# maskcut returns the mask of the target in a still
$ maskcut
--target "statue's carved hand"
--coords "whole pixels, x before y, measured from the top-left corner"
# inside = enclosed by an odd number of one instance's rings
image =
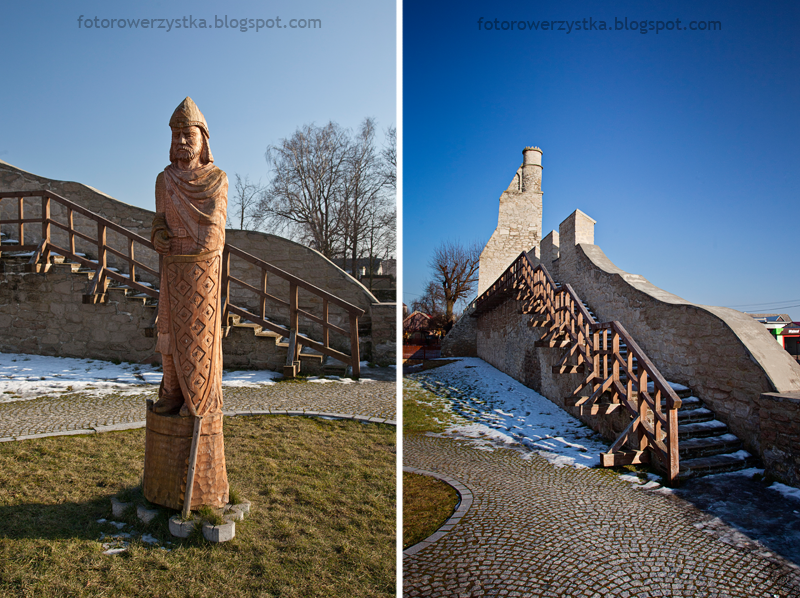
[[[166,229],[162,229],[155,234],[153,238],[153,242],[156,250],[159,254],[166,255],[170,252],[170,240],[171,236]]]

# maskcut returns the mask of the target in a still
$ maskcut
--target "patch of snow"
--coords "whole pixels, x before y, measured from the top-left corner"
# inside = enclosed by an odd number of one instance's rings
[[[621,480],[637,484],[641,484],[641,480],[638,476],[631,474],[625,474],[618,476]]]
[[[122,363],[118,365],[110,362],[82,359],[7,353],[0,353],[0,403],[14,401],[35,399],[43,396],[76,392],[99,396],[110,393],[127,394],[138,394],[149,390],[155,392],[163,374],[152,365]]]
[[[268,370],[244,370],[240,371],[224,371],[222,383],[223,387],[256,387],[275,384],[275,379],[282,377],[281,373]]]
[[[763,475],[765,470],[757,468],[748,468],[740,470],[737,471],[725,472],[704,476],[707,478],[722,476],[741,476],[752,477],[755,475]]]
[[[608,451],[608,445],[600,436],[578,420],[538,393],[477,358],[460,358],[447,365],[409,376],[451,404],[453,412],[469,423],[451,426],[442,435],[469,439],[481,450],[492,450],[493,446],[513,446],[542,456],[555,466],[594,467],[600,464],[599,453]]]
[[[800,500],[800,488],[789,486],[778,482],[774,482],[769,488],[778,492],[783,495],[783,496]]]
[[[687,386],[677,383],[667,381],[667,383],[675,392],[690,390]],[[653,392],[655,388],[654,382],[650,381],[647,387],[649,392]]]
[[[655,481],[648,481],[648,482],[640,486],[637,487],[644,490],[651,490],[659,488],[662,485]]]
[[[141,536],[141,541],[147,543],[153,544],[158,542],[157,538],[153,537],[154,536],[147,534],[145,534]]]

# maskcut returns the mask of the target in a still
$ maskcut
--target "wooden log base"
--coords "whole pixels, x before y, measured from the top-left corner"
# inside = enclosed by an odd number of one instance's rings
[[[646,451],[625,451],[627,452],[604,453],[600,453],[602,467],[613,467],[634,464],[642,464],[650,462],[650,454]]]
[[[181,511],[184,501],[188,464],[195,418],[156,414],[148,408],[146,420],[146,437],[143,491],[146,499],[152,503]],[[198,449],[196,469],[192,493],[191,510],[207,505],[219,509],[228,503],[229,488],[225,463],[222,422],[222,413],[204,416]]]

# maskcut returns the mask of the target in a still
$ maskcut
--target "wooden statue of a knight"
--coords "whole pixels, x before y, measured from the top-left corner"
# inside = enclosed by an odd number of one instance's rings
[[[144,486],[145,496],[153,503],[180,509],[186,492],[188,456],[192,439],[192,421],[196,421],[193,454],[197,455],[194,493],[188,492],[193,509],[198,505],[222,506],[229,497],[222,436],[221,272],[225,233],[228,181],[226,174],[214,165],[209,145],[209,132],[205,118],[191,98],[187,97],[174,112],[169,122],[172,132],[170,163],[157,177],[155,191],[156,211],[150,239],[160,256],[160,283],[156,351],[162,355],[163,375],[158,401],[148,410]]]

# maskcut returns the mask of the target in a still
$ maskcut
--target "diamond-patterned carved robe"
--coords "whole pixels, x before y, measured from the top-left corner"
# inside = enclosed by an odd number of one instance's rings
[[[158,177],[156,183],[156,211],[164,214],[171,237],[169,255],[161,257],[160,290],[157,351],[174,362],[184,399],[192,415],[203,415],[220,411],[222,406],[222,358],[220,321],[221,259],[224,246],[228,182],[226,173],[210,163],[191,171],[184,171],[171,164]]]

